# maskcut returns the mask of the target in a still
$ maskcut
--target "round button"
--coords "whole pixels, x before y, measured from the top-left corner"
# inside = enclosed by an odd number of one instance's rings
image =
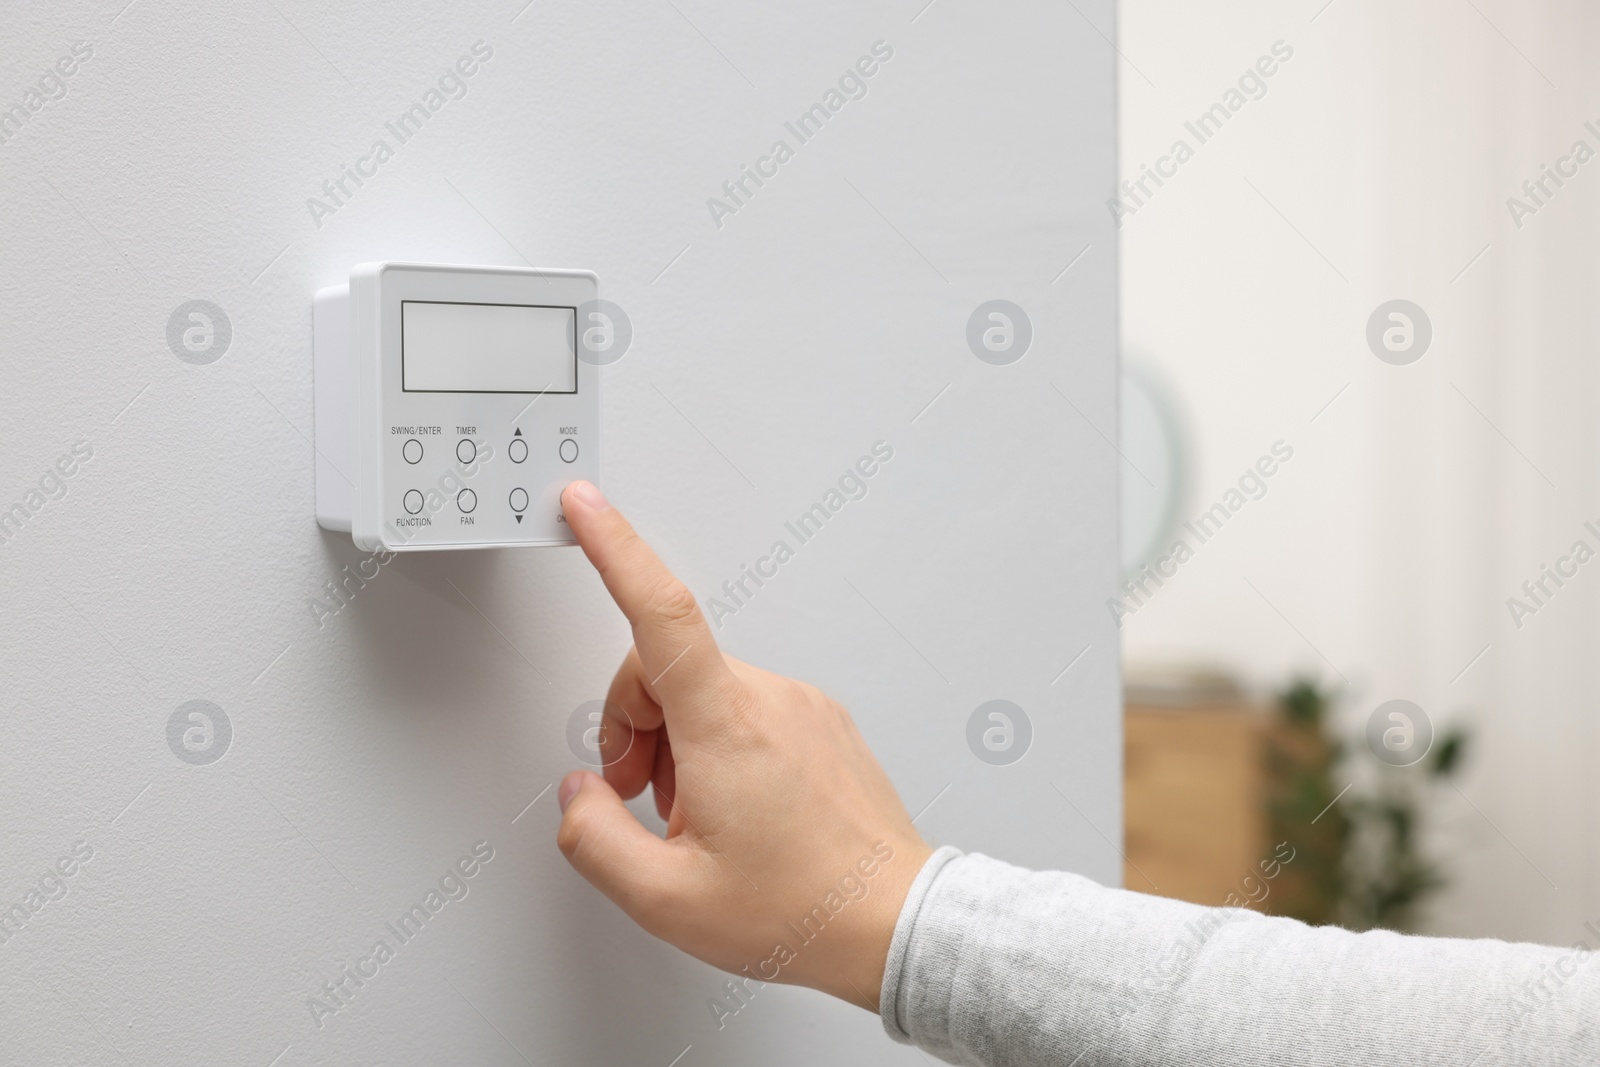
[[[456,453],[459,461],[464,464],[470,463],[475,459],[476,453],[476,447],[474,442],[469,439],[463,439],[457,444]]]
[[[458,508],[464,513],[471,513],[475,509],[477,501],[474,491],[470,489],[462,489],[458,495]]]
[[[423,447],[420,441],[413,439],[405,442],[403,449],[403,457],[407,463],[414,464],[419,463],[423,455]]]
[[[513,463],[523,463],[528,457],[528,446],[525,439],[518,437],[513,439],[508,447],[508,455]]]
[[[576,440],[572,438],[566,438],[561,441],[559,448],[559,454],[561,459],[565,462],[570,463],[575,461],[578,456],[579,450]]]
[[[415,515],[422,509],[424,501],[423,494],[419,491],[414,489],[409,491],[404,495],[403,502],[404,507],[407,513]]]
[[[512,511],[519,513],[524,512],[528,505],[528,495],[525,489],[519,487],[512,490],[509,500]]]

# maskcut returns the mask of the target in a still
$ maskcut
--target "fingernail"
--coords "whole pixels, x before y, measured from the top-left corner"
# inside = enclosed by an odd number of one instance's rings
[[[562,782],[558,790],[558,803],[560,810],[564,814],[574,796],[578,793],[582,786],[584,779],[584,772],[578,771],[569,774]]]
[[[610,509],[609,503],[597,487],[588,481],[576,481],[570,485],[571,496],[593,511],[601,512]]]

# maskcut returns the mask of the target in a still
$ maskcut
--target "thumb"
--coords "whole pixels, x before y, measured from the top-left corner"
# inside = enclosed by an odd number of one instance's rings
[[[654,926],[645,913],[650,901],[660,899],[679,862],[675,849],[644,827],[625,806],[616,791],[602,778],[588,771],[574,771],[564,778],[557,794],[563,815],[557,838],[558,846],[575,870],[647,930]]]

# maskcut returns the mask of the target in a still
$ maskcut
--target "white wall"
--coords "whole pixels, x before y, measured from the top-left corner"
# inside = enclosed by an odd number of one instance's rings
[[[553,781],[576,762],[564,738],[571,711],[603,693],[627,631],[575,549],[401,557],[321,624],[309,603],[360,554],[313,524],[310,295],[359,261],[384,258],[589,267],[633,320],[634,348],[604,375],[607,490],[704,598],[751,561],[880,439],[895,458],[719,635],[732,652],[823,684],[855,713],[932,839],[1117,880],[1120,815],[1117,634],[1101,608],[1114,583],[1116,250],[1103,205],[1115,167],[1111,4],[806,4],[777,9],[703,0],[671,3],[255,4],[108,2],[10,12],[0,62],[0,101],[16,99],[80,39],[93,53],[0,152],[0,349],[6,410],[0,503],[20,502],[75,440],[93,456],[0,547],[6,742],[0,750],[0,908],[20,900],[76,842],[93,854],[0,950],[6,1063],[630,1063],[679,1064],[920,1061],[888,1043],[869,1013],[773,986],[718,1032],[707,1008],[723,977],[647,939],[570,872],[554,847]],[[479,840],[495,850],[469,889],[319,1029],[306,1003]],[[894,59],[738,214],[716,228],[704,203],[881,39]],[[319,227],[305,203],[478,40],[494,50],[480,71]],[[1034,722],[1033,751],[1008,768],[980,764],[964,741],[969,714],[995,697],[1016,701]],[[996,296],[1026,307],[1037,337],[1020,363],[990,367],[966,348],[968,313]],[[181,362],[166,344],[168,315],[192,298],[221,305],[233,327],[227,353],[209,366]],[[175,708],[199,698],[224,709],[234,733],[223,759],[198,767],[176,759],[165,732]]]
[[[1122,173],[1133,175],[1280,38],[1295,50],[1262,97],[1247,106],[1123,227],[1126,345],[1151,353],[1184,393],[1199,440],[1193,513],[1217,499],[1253,459],[1281,437],[1296,449],[1265,498],[1246,507],[1123,631],[1130,664],[1182,660],[1226,663],[1260,686],[1281,685],[1298,668],[1339,687],[1354,738],[1376,704],[1396,696],[1417,701],[1436,721],[1471,724],[1475,753],[1458,791],[1443,790],[1434,846],[1456,880],[1430,917],[1437,931],[1575,943],[1600,913],[1600,842],[1596,836],[1595,628],[1600,582],[1587,568],[1536,616],[1515,627],[1505,600],[1580,538],[1600,549],[1582,522],[1596,518],[1594,232],[1600,187],[1591,163],[1543,211],[1516,227],[1505,201],[1580,138],[1600,149],[1583,124],[1594,111],[1595,12],[1575,4],[1297,2],[1190,5],[1133,0],[1121,6],[1122,49],[1156,87],[1124,67]],[[1363,329],[1374,307],[1391,298],[1413,299],[1431,315],[1435,340],[1419,363],[1390,367],[1367,350]]]

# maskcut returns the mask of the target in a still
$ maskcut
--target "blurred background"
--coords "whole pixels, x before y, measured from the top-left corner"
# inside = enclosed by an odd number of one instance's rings
[[[1409,3],[1124,0],[1120,7],[1121,202],[1123,334],[1124,571],[1136,581],[1119,605],[1128,689],[1127,886],[1215,903],[1239,890],[1265,910],[1438,933],[1574,943],[1600,914],[1596,828],[1596,629],[1600,568],[1586,554],[1600,548],[1596,471],[1596,214],[1600,198],[1600,105],[1593,54],[1600,14],[1589,4],[1468,0]],[[1259,869],[1291,825],[1305,827],[1281,878]],[[1410,767],[1382,739],[1412,744]],[[1240,482],[1266,456],[1273,475]]]

